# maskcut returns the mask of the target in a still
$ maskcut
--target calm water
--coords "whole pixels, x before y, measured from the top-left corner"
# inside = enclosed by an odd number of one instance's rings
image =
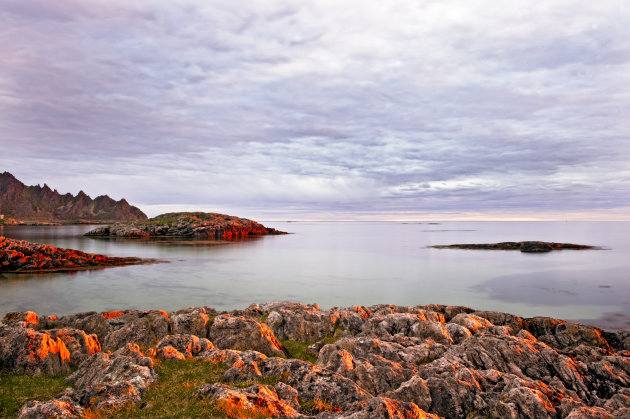
[[[542,315],[579,320],[609,328],[630,328],[630,223],[607,222],[444,222],[439,224],[383,222],[325,223],[265,223],[294,235],[274,236],[219,245],[196,245],[192,243],[163,243],[94,239],[81,237],[92,226],[34,227],[0,227],[0,235],[113,256],[135,256],[164,259],[171,263],[125,267],[69,273],[0,275],[0,315],[15,310],[33,310],[41,314],[65,314],[82,311],[134,308],[156,308],[170,310],[192,306],[209,305],[219,309],[243,308],[252,303],[279,300],[318,302],[322,308],[383,303],[410,305],[433,303],[468,306],[480,309],[505,311],[524,316]],[[429,249],[432,244],[483,243],[519,240],[539,240],[588,244],[603,246],[606,250],[552,252],[545,254],[524,254],[519,252]]]

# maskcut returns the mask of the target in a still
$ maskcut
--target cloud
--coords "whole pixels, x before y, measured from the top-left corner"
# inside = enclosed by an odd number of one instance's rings
[[[625,88],[630,81],[630,39],[627,27],[630,12],[617,1],[561,1],[537,4],[518,0],[499,7],[487,0],[472,3],[425,1],[408,4],[371,1],[249,1],[242,5],[223,1],[158,1],[22,2],[10,0],[0,4],[2,66],[0,70],[0,146],[12,152],[3,167],[28,183],[47,183],[55,187],[121,196],[143,205],[189,204],[196,206],[291,208],[295,210],[403,212],[418,209],[453,211],[540,210],[610,211],[630,205],[629,123],[624,112],[630,104]]]

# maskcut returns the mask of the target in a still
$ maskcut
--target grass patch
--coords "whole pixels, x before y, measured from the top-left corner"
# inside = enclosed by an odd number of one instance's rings
[[[152,384],[143,399],[143,404],[136,406],[129,406],[116,411],[106,411],[96,412],[95,417],[106,418],[187,418],[203,417],[216,418],[226,417],[224,413],[209,400],[198,398],[197,387],[204,384],[209,384],[221,381],[223,372],[228,368],[223,365],[191,359],[185,360],[171,360],[156,362],[155,370],[158,375],[158,380]]]
[[[5,418],[16,417],[20,409],[26,402],[31,400],[44,401],[48,400],[52,398],[63,391],[68,385],[64,383],[65,377],[34,376],[25,374],[13,374],[0,371],[0,417]]]
[[[288,350],[290,358],[295,358],[314,363],[317,361],[317,357],[307,352],[307,350],[310,344],[297,341],[293,340],[281,340],[282,345]]]
[[[339,412],[342,410],[335,407],[331,404],[324,401],[318,399],[312,400],[308,400],[298,399],[300,406],[304,412],[308,415],[316,415],[322,412]]]

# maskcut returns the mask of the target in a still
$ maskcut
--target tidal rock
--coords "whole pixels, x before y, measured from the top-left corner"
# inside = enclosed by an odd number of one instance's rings
[[[208,337],[216,347],[223,349],[255,350],[269,356],[288,356],[288,352],[278,340],[272,331],[266,324],[262,324],[248,318],[239,316],[222,315],[216,317],[210,327]]]
[[[267,385],[255,385],[245,388],[237,388],[218,383],[210,385],[205,385],[198,387],[198,391],[203,397],[207,397],[212,400],[231,417],[237,414],[240,418],[244,411],[251,415],[255,415],[267,417],[287,417],[292,418],[301,416],[289,402],[280,399],[274,387]]]
[[[85,417],[84,409],[68,396],[57,399],[54,399],[43,402],[35,401],[28,401],[21,409],[18,415],[18,419],[34,419],[49,418],[80,419]]]
[[[154,262],[156,261],[129,257],[125,258],[86,253],[77,250],[58,248],[52,246],[11,239],[0,236],[0,272],[44,272],[63,271],[104,267],[123,266]]]
[[[153,369],[153,363],[151,359],[143,355],[136,344],[129,344],[111,355],[102,352],[94,354],[80,365],[78,370],[66,380],[77,388],[74,398],[82,405],[98,409],[120,407],[130,403],[135,404],[140,402],[148,387],[157,377]]]
[[[506,242],[486,244],[463,244],[441,245],[429,246],[433,248],[443,249],[454,248],[452,249],[490,250],[519,250],[525,253],[538,253],[549,252],[553,250],[559,250],[568,249],[575,250],[594,249],[594,246],[573,244],[571,243],[560,243],[536,241],[523,241],[521,242]]]
[[[19,327],[13,327],[0,323],[0,368],[16,373],[26,373],[36,375],[43,374],[56,376],[65,374],[70,371],[70,353],[62,340],[49,334],[39,332],[29,328]]]

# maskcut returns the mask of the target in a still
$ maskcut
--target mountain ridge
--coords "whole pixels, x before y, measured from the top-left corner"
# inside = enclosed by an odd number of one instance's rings
[[[70,193],[61,194],[55,189],[51,189],[45,182],[43,186],[27,186],[10,173],[6,171],[0,174],[0,214],[9,217],[21,220],[64,222],[101,222],[143,220],[149,218],[139,208],[130,205],[124,198],[116,201],[107,195],[100,195],[93,199],[82,190],[75,196]]]

